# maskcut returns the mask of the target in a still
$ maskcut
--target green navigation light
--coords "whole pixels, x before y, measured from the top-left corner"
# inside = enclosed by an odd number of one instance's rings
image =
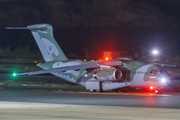
[[[18,75],[15,73],[13,73],[14,78],[16,76]]]

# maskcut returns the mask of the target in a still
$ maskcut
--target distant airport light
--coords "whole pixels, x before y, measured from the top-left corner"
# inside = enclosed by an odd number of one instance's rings
[[[156,55],[160,53],[156,50],[153,50],[152,53],[154,55]]]

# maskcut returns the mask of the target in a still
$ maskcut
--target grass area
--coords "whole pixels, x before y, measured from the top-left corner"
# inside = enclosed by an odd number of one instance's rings
[[[33,87],[31,86],[36,87],[70,87],[74,86],[78,87],[80,85],[76,85],[72,84],[74,85],[70,84],[62,84],[48,83],[38,83],[30,82],[26,83],[18,81],[13,81],[9,80],[9,81],[0,82],[0,86],[24,86]]]

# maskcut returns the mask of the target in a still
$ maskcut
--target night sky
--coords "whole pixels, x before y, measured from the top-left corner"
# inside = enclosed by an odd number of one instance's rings
[[[103,51],[119,51],[123,55],[130,55],[132,56],[136,53],[141,54],[143,52],[148,54],[152,49],[156,48],[160,50],[161,54],[172,55],[180,55],[180,49],[179,51],[180,41],[180,0],[50,0],[38,0],[34,1],[28,0],[0,0],[0,30],[1,42],[0,47],[10,46],[12,50],[17,47],[29,46],[31,50],[39,50],[31,34],[28,30],[5,30],[4,28],[8,26],[24,26],[41,23],[50,23],[54,28],[54,34],[55,38],[63,50],[67,55],[73,54],[79,58],[85,55],[84,47],[88,49],[92,58],[97,58],[101,57]]]

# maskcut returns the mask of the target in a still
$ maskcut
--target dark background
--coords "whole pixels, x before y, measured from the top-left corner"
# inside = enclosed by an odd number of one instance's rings
[[[180,9],[180,0],[0,0],[0,49],[9,46],[12,52],[16,48],[27,46],[29,47],[31,51],[37,51],[38,48],[31,34],[28,30],[5,30],[4,27],[15,26],[24,26],[41,23],[50,23],[54,28],[54,34],[55,38],[67,56],[73,58],[83,58],[85,55],[85,48],[87,48],[92,59],[102,57],[102,51],[119,51],[121,55],[127,55],[134,56],[135,53],[139,55],[148,54],[155,48],[159,50],[161,54],[169,56],[169,55],[178,56],[180,53],[179,48],[180,42],[179,40],[180,36],[179,31],[180,33],[180,15],[179,17]]]

